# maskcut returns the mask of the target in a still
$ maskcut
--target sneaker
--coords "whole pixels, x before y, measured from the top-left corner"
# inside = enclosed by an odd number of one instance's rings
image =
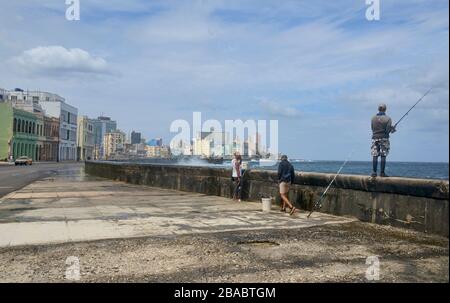
[[[388,177],[390,176],[386,175],[383,171],[380,175],[380,177]]]
[[[372,178],[376,178],[377,177],[377,173],[375,172],[374,171],[371,175]]]

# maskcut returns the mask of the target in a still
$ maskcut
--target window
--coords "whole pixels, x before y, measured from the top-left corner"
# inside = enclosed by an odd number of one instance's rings
[[[11,96],[11,101],[17,101],[17,96]]]
[[[37,96],[33,96],[32,99],[33,102],[38,102],[39,101],[39,97]]]
[[[70,138],[70,132],[68,129],[66,132],[66,140],[69,140]]]

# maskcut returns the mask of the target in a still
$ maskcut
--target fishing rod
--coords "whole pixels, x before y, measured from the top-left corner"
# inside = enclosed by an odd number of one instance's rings
[[[316,209],[321,207],[321,204],[320,204],[323,199],[328,191],[329,190],[339,174],[340,174],[342,170],[348,162],[353,152],[353,150],[341,166],[332,180],[328,185],[325,190],[317,201],[313,206],[312,210],[310,212],[307,216],[308,219],[314,211]]]
[[[425,96],[429,94],[433,88],[432,87],[415,103],[398,121],[397,121],[393,128],[395,129],[400,122],[404,119],[415,106],[423,100]]]

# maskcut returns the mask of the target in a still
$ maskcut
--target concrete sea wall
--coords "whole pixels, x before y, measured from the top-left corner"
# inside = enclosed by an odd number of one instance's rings
[[[449,233],[448,219],[449,215],[449,181],[403,178],[380,178],[372,179],[366,176],[348,175],[339,175],[324,200],[320,211],[341,216],[350,216],[355,217],[362,221],[413,229],[424,232],[438,234],[448,237]],[[131,183],[227,197],[231,197],[233,192],[233,183],[231,179],[231,170],[222,168],[148,164],[140,164],[105,162],[86,162],[85,169],[88,174]],[[309,210],[333,178],[334,174],[312,173],[303,172],[298,173],[289,194],[290,198],[301,209]],[[243,200],[258,201],[263,197],[274,197],[278,204],[280,199],[278,194],[277,175],[275,171],[255,170],[247,170],[243,178]]]

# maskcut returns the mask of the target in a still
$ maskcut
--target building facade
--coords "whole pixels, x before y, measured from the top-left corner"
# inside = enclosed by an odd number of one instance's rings
[[[77,159],[77,119],[78,109],[66,103],[65,99],[55,94],[45,93],[40,93],[39,99],[39,103],[45,111],[46,115],[51,117],[58,118],[60,122],[59,127],[59,138],[58,161],[76,161]]]
[[[131,139],[130,143],[133,144],[140,144],[141,142],[141,133],[139,132],[132,131],[131,134],[130,139]]]
[[[103,141],[106,134],[116,130],[117,129],[117,125],[116,121],[112,121],[110,117],[101,116],[96,119],[93,119],[92,121],[94,129],[94,151],[93,153],[94,159],[103,159],[105,156],[104,147],[104,143]]]
[[[119,130],[116,130],[105,134],[103,141],[105,156],[104,154],[105,159],[112,159],[121,155],[124,153],[126,138],[126,137],[125,133]]]
[[[32,113],[36,116],[36,128],[35,133],[37,136],[37,154],[34,161],[55,161],[58,159],[52,160],[48,160],[48,156],[52,151],[46,148],[51,148],[46,141],[46,137],[44,134],[45,112],[40,103],[43,100],[47,100],[51,98],[50,94],[42,92],[34,91],[25,91],[21,89],[17,88],[12,91],[8,92],[8,100],[14,108],[26,111]]]
[[[78,156],[78,160],[84,161],[93,159],[94,155],[94,125],[91,120],[87,116],[83,116],[78,118],[77,138]]]
[[[41,156],[41,161],[59,161],[59,145],[60,121],[58,118],[52,117],[44,116],[44,134],[43,153]]]
[[[170,148],[167,146],[151,146],[147,145],[146,147],[147,155],[148,158],[170,158]]]
[[[146,147],[148,146],[144,143],[140,143],[138,144],[126,144],[125,147],[125,154],[129,157],[127,158],[132,158],[136,159],[137,158],[146,158],[147,156],[147,152]]]
[[[36,116],[32,113],[20,109],[14,108],[10,102],[0,102],[0,160],[10,159],[14,160],[22,156],[26,156],[36,161],[39,157],[40,150],[38,145],[37,120]]]
[[[8,93],[8,100],[12,103],[13,107],[26,111],[34,113],[40,113],[44,114],[43,108],[40,103],[40,100],[45,99],[45,93],[34,91],[25,91],[21,89],[17,88],[16,89]]]
[[[44,114],[41,112],[37,112],[33,114],[36,118],[36,127],[35,134],[37,137],[37,144],[36,142],[37,153],[35,161],[42,161],[42,156],[45,152],[44,149],[45,147],[44,142],[45,144],[44,127]]]

